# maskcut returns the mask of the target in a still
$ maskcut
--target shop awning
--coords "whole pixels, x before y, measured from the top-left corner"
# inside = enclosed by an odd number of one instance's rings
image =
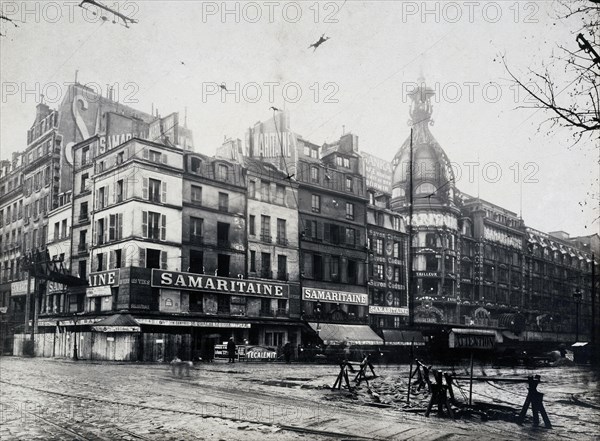
[[[492,349],[496,343],[502,343],[503,339],[502,334],[494,330],[470,328],[452,328],[452,329],[449,335],[449,347],[452,348],[475,349]]]
[[[424,346],[425,342],[422,334],[420,331],[398,330],[383,330],[384,345],[389,346],[410,346],[414,342],[414,346]]]
[[[92,326],[92,330],[98,332],[140,332],[141,329],[137,321],[129,314],[114,314],[96,323]]]
[[[376,345],[383,345],[383,340],[367,325],[353,325],[324,323],[309,323],[310,326],[319,336],[325,345],[331,345],[342,344],[347,343],[351,345],[363,346]]]
[[[589,344],[587,343],[589,342],[577,342],[573,344],[572,343],[571,347],[583,347]]]

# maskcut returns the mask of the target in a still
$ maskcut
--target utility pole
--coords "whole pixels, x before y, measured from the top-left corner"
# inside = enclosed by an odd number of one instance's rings
[[[592,260],[591,277],[592,281],[591,286],[591,339],[592,350],[595,351],[596,325],[596,292],[595,265],[596,267],[595,256],[592,252]]]
[[[413,226],[412,224],[413,212],[413,154],[413,129],[411,126],[409,156],[409,207],[408,230],[408,238],[407,275],[408,303],[409,313],[409,326],[414,326],[414,293],[412,287],[413,283],[412,270],[413,255],[412,250]]]

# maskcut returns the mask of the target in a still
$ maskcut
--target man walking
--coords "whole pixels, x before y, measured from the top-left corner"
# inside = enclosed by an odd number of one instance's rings
[[[235,361],[236,345],[232,336],[230,338],[227,344],[227,348],[229,360],[228,362],[230,363],[234,363]]]

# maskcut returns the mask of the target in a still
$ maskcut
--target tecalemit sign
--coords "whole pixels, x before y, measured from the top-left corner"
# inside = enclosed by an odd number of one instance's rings
[[[303,288],[302,295],[303,300],[335,303],[339,303],[368,306],[368,295],[361,293],[355,293],[309,288]]]
[[[160,288],[215,292],[228,294],[278,298],[289,298],[288,285],[243,279],[227,278],[200,274],[176,272],[152,269],[152,286]]]

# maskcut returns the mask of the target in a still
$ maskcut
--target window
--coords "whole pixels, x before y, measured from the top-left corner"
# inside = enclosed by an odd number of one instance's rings
[[[248,197],[251,198],[256,198],[256,181],[250,180],[252,181],[249,181],[248,193]]]
[[[346,203],[346,219],[353,220],[354,220],[354,204],[350,203]]]
[[[319,170],[316,166],[312,166],[310,169],[310,173],[311,181],[314,182],[319,182]]]
[[[80,212],[79,219],[82,220],[87,220],[88,216],[88,202],[82,202],[80,205]]]
[[[68,220],[64,219],[61,224],[61,239],[67,238],[69,236],[68,232],[67,221]]]
[[[358,277],[357,272],[357,262],[354,260],[348,259],[347,262],[347,282],[351,284],[357,284]]]
[[[383,253],[383,239],[379,238],[374,241],[375,247],[375,253],[379,255],[382,255]]]
[[[287,244],[286,219],[277,219],[277,244],[286,246]]]
[[[321,199],[319,195],[315,195],[313,194],[311,198],[311,206],[312,212],[320,213],[319,212],[321,211]]]
[[[116,187],[115,202],[118,203],[122,202],[124,199],[124,194],[123,196],[124,188],[124,182],[123,180],[119,180],[118,182],[117,180]]]
[[[162,156],[161,152],[152,150],[148,150],[148,159],[153,162],[157,163],[161,163],[162,157]]]
[[[382,264],[376,264],[374,268],[375,277],[381,280],[385,279],[384,278],[384,265]]]
[[[122,214],[111,214],[109,217],[109,240],[118,240],[122,239],[122,218],[123,220]]]
[[[322,280],[323,276],[322,269],[323,265],[322,264],[322,256],[319,254],[313,254],[313,260],[312,258],[313,264],[312,268],[313,278],[316,280]]]
[[[80,230],[79,240],[78,251],[86,251],[87,249],[87,230]]]
[[[120,152],[119,152],[116,157],[116,164],[119,165],[123,163],[124,161],[124,151]]]
[[[331,256],[330,265],[330,277],[332,281],[339,281],[340,277],[340,260],[339,256]]]
[[[261,200],[264,201],[269,202],[270,200],[270,183],[262,180],[261,185]]]
[[[270,223],[271,219],[270,216],[261,215],[261,240],[269,242],[271,242],[271,234]]]
[[[98,164],[98,170],[99,172],[103,172],[105,168],[105,163],[104,161],[100,161]]]
[[[265,252],[261,253],[261,277],[264,278],[271,278],[271,254],[269,253],[263,253]]]
[[[222,211],[228,211],[229,205],[229,195],[226,193],[219,192],[218,200],[219,206],[219,210]]]
[[[87,182],[89,178],[89,174],[88,173],[84,173],[81,177],[81,192],[83,192],[87,190]]]
[[[148,238],[153,239],[165,240],[166,236],[166,215],[158,213],[146,211],[143,211],[142,214],[143,219],[142,223],[143,231],[143,236]]]
[[[399,267],[394,267],[394,274],[393,279],[395,283],[400,283],[401,281],[401,268]]]
[[[229,230],[230,224],[228,223],[217,222],[217,244],[220,246],[228,246],[229,244]]]
[[[250,271],[252,272],[256,272],[256,251],[252,250],[250,252]]]
[[[161,181],[159,180],[154,179],[150,178],[149,180],[148,178],[148,200],[154,202],[161,202]]]
[[[202,241],[203,231],[203,218],[190,217],[190,239],[193,243],[197,243]]]
[[[204,273],[203,258],[203,251],[191,250],[190,251],[189,271],[195,273]]]
[[[277,279],[280,280],[287,280],[287,256],[285,255],[278,255]]]
[[[317,221],[311,220],[309,220],[305,222],[305,234],[307,238],[313,239],[317,239],[318,233],[318,225]]]
[[[423,183],[416,188],[416,192],[414,192],[418,195],[428,195],[435,194],[436,190],[435,186],[433,184],[429,183]]]
[[[191,187],[191,198],[192,202],[199,203],[203,202],[202,201],[202,187],[193,185]]]
[[[111,252],[111,262],[110,264],[111,268],[121,268],[122,266],[122,250],[118,249]]]
[[[156,249],[147,248],[146,250],[140,248],[141,252],[145,251],[145,265],[139,265],[141,266],[145,266],[146,268],[167,269],[167,253]]]
[[[90,149],[89,146],[87,146],[82,149],[81,165],[84,165],[88,163],[89,159],[89,153]]]
[[[218,254],[217,263],[218,267],[217,268],[217,275],[223,277],[229,277],[230,255]],[[225,298],[229,303],[229,296],[218,296],[218,299]]]
[[[103,271],[104,269],[104,253],[98,253],[96,257],[97,265],[97,271]]]
[[[217,179],[224,181],[227,181],[228,179],[228,168],[226,165],[220,164],[219,163],[217,170]]]
[[[249,218],[249,233],[250,235],[254,235],[256,234],[255,229],[255,217],[254,215],[250,215]]]
[[[356,230],[353,228],[346,228],[346,245],[353,246],[357,245],[356,244]]]
[[[56,241],[59,239],[59,222],[56,222],[54,225],[54,231],[53,240]]]
[[[97,197],[97,205],[99,209],[101,209],[105,208],[108,204],[108,194],[107,187],[103,187],[98,190]]]
[[[352,177],[346,177],[346,191],[353,191],[353,181]]]
[[[276,201],[274,201],[278,204],[282,204],[282,206],[285,202],[285,186],[277,184],[276,187]]]
[[[394,258],[399,259],[400,257],[400,242],[394,242],[393,254]]]

